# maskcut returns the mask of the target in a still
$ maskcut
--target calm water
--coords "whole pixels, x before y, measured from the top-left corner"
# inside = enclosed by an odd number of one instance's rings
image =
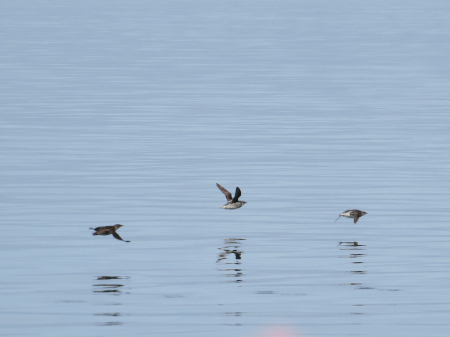
[[[300,336],[446,336],[450,331],[450,228],[449,224],[450,154],[450,3],[446,1],[413,2],[409,1],[194,1],[176,1],[6,2],[0,3],[0,88],[0,168],[2,228],[0,272],[0,336],[258,336],[273,324],[287,326]],[[214,184],[218,182],[233,192],[239,185],[246,206],[234,211],[220,209],[226,200]],[[110,237],[92,237],[89,227],[124,224],[119,233],[130,244]],[[369,212],[355,225],[350,218],[334,219],[342,212],[353,207]]]

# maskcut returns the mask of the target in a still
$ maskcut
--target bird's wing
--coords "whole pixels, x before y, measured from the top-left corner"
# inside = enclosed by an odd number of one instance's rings
[[[361,215],[361,213],[359,212],[354,212],[354,223],[356,224]]]
[[[227,200],[227,201],[231,201],[233,199],[231,193],[222,186],[220,184],[216,183],[217,186],[222,192],[225,196]]]
[[[125,241],[125,242],[129,242],[130,241],[126,241],[122,239],[117,233],[118,232],[112,231],[112,233],[111,233],[114,237],[115,238],[119,240]]]
[[[233,199],[232,198],[232,203],[233,203],[237,202],[239,198],[241,195],[241,191],[239,187],[236,187],[235,195]]]

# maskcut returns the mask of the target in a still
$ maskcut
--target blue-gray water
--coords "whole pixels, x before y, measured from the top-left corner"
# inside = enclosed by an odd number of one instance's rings
[[[0,4],[0,141],[1,232],[0,257],[0,336],[255,336],[274,324],[288,326],[304,336],[446,336],[450,330],[450,250],[449,199],[450,178],[450,3],[446,1],[143,1],[5,1]],[[237,211],[219,209],[227,201],[214,184],[218,182],[233,192],[238,185],[247,204]],[[92,237],[90,227],[124,224],[119,233],[130,244],[110,237]],[[355,225],[350,218],[334,221],[341,212],[354,208],[369,212]]]

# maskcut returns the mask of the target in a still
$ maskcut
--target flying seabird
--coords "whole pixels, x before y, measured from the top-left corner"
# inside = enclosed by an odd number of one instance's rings
[[[231,193],[222,186],[220,184],[216,183],[217,186],[222,192],[225,196],[227,200],[227,204],[224,205],[220,208],[225,209],[236,209],[242,207],[242,206],[247,203],[244,201],[240,201],[238,200],[241,195],[241,191],[239,187],[236,187],[235,195],[233,198]]]
[[[355,210],[348,210],[340,214],[338,218],[334,221],[336,222],[342,215],[342,217],[353,218],[355,224],[357,223],[358,219],[368,213],[363,211],[362,211],[354,209]]]
[[[117,233],[116,231],[121,227],[124,225],[117,224],[113,226],[108,226],[93,228],[89,228],[94,230],[96,231],[92,234],[95,236],[96,235],[108,235],[112,234],[114,238],[127,242],[131,242],[129,241],[123,240]]]

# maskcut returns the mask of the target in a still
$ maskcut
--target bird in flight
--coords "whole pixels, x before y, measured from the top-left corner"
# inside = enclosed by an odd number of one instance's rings
[[[123,240],[117,233],[116,231],[121,227],[124,225],[117,224],[113,226],[108,226],[93,228],[89,228],[94,230],[96,231],[92,234],[95,236],[96,235],[103,235],[103,236],[112,234],[115,239],[121,240],[125,242],[131,242],[129,241]]]
[[[217,186],[222,192],[225,196],[228,203],[224,205],[220,208],[225,209],[236,209],[242,207],[242,206],[247,203],[244,201],[240,201],[238,200],[241,195],[241,191],[239,187],[236,187],[235,196],[233,197],[231,193],[222,186],[220,184],[216,183]]]
[[[358,219],[368,213],[363,211],[362,211],[354,209],[355,210],[348,210],[340,214],[338,218],[334,221],[336,222],[342,215],[342,217],[353,218],[355,224],[357,223]]]

